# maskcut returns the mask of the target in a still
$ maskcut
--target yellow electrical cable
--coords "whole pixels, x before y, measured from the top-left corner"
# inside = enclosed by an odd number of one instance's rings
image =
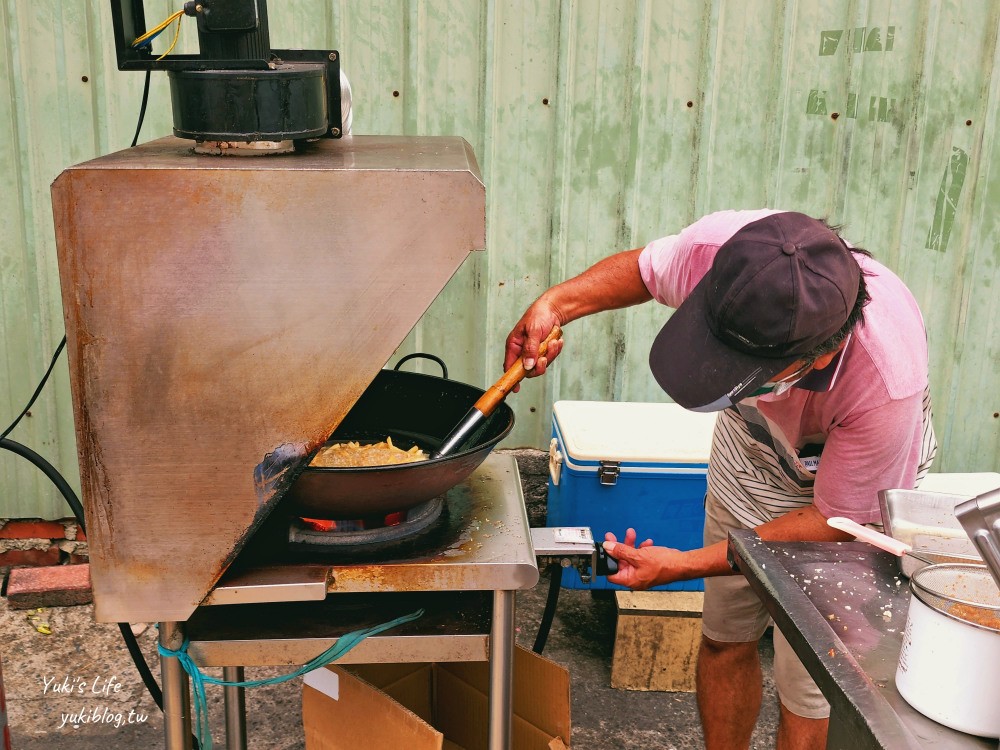
[[[133,40],[132,45],[134,47],[140,44],[147,39],[163,30],[170,25],[170,24],[185,14],[183,9],[176,12],[152,29],[149,30],[142,35]]]
[[[133,41],[132,45],[136,46],[150,37],[158,33],[164,29],[185,12],[182,10],[174,13],[168,18]]]
[[[173,40],[170,45],[167,49],[161,56],[157,58],[157,61],[161,60],[168,55],[174,48],[178,40],[181,27],[181,20],[178,16],[177,22],[177,26]],[[180,12],[183,14],[183,11]]]

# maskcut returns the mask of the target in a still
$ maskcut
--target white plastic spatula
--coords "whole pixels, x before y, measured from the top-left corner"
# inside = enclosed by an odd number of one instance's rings
[[[853,535],[858,539],[898,556],[905,554],[929,564],[935,564],[935,561],[919,553],[913,551],[911,545],[862,525],[852,520],[842,517],[831,517],[827,519],[827,524],[832,527],[846,532]]]

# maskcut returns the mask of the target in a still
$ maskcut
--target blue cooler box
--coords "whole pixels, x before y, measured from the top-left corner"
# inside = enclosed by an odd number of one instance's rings
[[[716,415],[690,412],[675,404],[559,401],[553,405],[553,429],[550,443],[547,526],[588,526],[599,541],[610,530],[621,540],[627,527],[636,528],[639,542],[650,537],[656,545],[687,550],[702,547],[707,467]],[[570,588],[623,589],[596,576],[589,585],[583,583],[574,568],[564,570],[563,586]],[[662,590],[704,590],[703,579],[658,586]]]

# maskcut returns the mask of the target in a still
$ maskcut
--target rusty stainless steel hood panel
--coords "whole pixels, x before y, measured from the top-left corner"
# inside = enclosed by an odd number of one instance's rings
[[[471,148],[460,138],[362,137],[317,143],[306,153],[245,159],[193,155],[190,142],[168,137],[65,170],[52,189],[73,401],[97,620],[104,621],[185,621],[280,498],[308,454],[328,436],[470,252],[485,246],[485,191]]]

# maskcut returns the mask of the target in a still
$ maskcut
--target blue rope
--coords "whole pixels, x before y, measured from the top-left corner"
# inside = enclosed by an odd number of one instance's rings
[[[291,673],[264,679],[240,681],[228,681],[209,675],[204,674],[188,653],[189,641],[186,637],[179,650],[172,650],[158,644],[158,651],[161,656],[177,658],[185,672],[189,675],[192,685],[196,733],[202,750],[212,750],[212,740],[209,726],[207,701],[205,684],[245,688],[284,683],[339,659],[369,636],[376,635],[403,624],[417,620],[425,613],[423,608],[412,613],[396,618],[388,622],[365,629],[350,632],[340,637],[331,647]]]

